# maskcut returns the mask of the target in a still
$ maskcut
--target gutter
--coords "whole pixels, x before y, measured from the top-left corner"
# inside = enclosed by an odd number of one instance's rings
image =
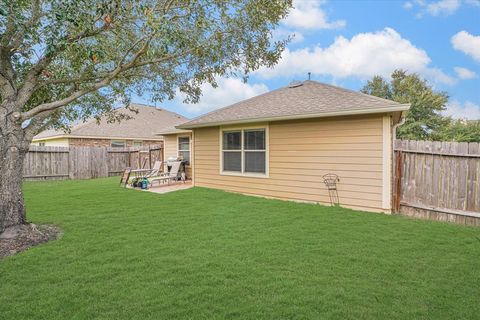
[[[366,114],[387,113],[392,112],[405,111],[410,108],[410,104],[402,104],[388,107],[371,109],[357,110],[339,111],[322,113],[310,114],[300,114],[294,115],[258,118],[245,119],[226,121],[221,121],[204,123],[196,124],[189,125],[188,123],[176,126],[176,128],[181,129],[190,129],[215,126],[235,124],[274,121],[291,120],[302,119],[317,118],[332,117],[352,115],[362,115]]]

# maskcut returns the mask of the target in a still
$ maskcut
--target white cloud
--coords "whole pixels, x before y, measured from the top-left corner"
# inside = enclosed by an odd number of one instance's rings
[[[460,67],[455,67],[454,69],[458,77],[463,80],[472,79],[477,77],[477,74],[473,71],[470,70],[466,68]]]
[[[274,30],[272,36],[273,40],[277,41],[278,40],[282,40],[287,39],[288,35],[292,37],[291,43],[299,43],[304,41],[304,37],[303,34],[297,31],[291,31],[283,28],[279,28]]]
[[[460,6],[460,0],[442,0],[434,2],[433,2],[426,5],[426,11],[430,14],[434,16],[436,16],[442,14],[449,15],[454,13]]]
[[[195,113],[201,113],[217,109],[258,95],[268,91],[268,87],[264,84],[252,84],[244,83],[241,79],[235,78],[218,78],[217,81],[218,87],[214,88],[209,84],[202,85],[202,96],[198,104],[187,104],[182,102],[186,95],[179,93],[177,95],[177,100],[188,112]]]
[[[294,28],[307,29],[335,29],[344,27],[346,24],[345,20],[330,21],[321,6],[325,1],[297,0],[293,2],[293,8],[283,22],[284,25]]]
[[[480,7],[480,0],[466,0],[465,2],[470,5],[476,6]]]
[[[315,75],[329,75],[335,78],[357,77],[363,79],[369,78],[375,75],[390,76],[391,72],[400,68],[412,72],[416,72],[429,77],[439,82],[452,84],[456,81],[439,69],[429,67],[431,60],[425,51],[416,47],[409,41],[401,37],[399,33],[389,27],[384,30],[372,33],[360,33],[349,39],[339,35],[329,47],[323,48],[319,46],[291,51],[287,48],[283,54],[279,64],[272,69],[263,68],[256,73],[260,76],[266,78],[272,78],[277,76],[290,77],[301,75],[306,76],[308,71]]]
[[[461,119],[480,120],[480,106],[470,101],[466,101],[463,105],[458,101],[455,100],[447,105],[447,108],[444,112],[445,115],[450,116],[454,118]]]
[[[451,42],[454,48],[455,49],[461,51],[467,55],[471,56],[475,60],[480,61],[480,36],[475,36],[471,34],[464,30],[454,35],[451,39]]]
[[[419,10],[416,15],[417,18],[421,18],[426,14],[433,16],[445,16],[454,14],[463,4],[479,7],[480,5],[480,0],[438,0],[434,1],[418,0],[412,0],[404,3],[403,6],[405,9],[409,10],[415,7],[417,7]]]

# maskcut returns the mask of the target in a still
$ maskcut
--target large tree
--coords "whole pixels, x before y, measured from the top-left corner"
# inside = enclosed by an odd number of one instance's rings
[[[287,13],[291,5],[290,0],[142,0],[3,0],[0,5],[0,232],[27,223],[21,187],[23,161],[33,136],[45,128],[62,126],[75,119],[108,114],[116,119],[122,116],[111,112],[113,101],[126,101],[132,93],[141,94],[148,91],[156,101],[173,98],[177,92],[185,93],[187,102],[196,102],[201,94],[200,87],[206,82],[216,85],[215,79],[220,76],[240,75],[246,77],[252,71],[264,65],[271,66],[277,63],[286,41],[272,41],[272,30]]]
[[[442,140],[442,134],[439,132],[450,123],[450,119],[442,116],[441,112],[445,110],[448,97],[447,93],[435,91],[427,81],[421,78],[416,73],[409,74],[403,70],[397,70],[392,73],[390,81],[379,76],[374,76],[361,90],[362,92],[384,98],[393,100],[400,103],[410,103],[411,107],[406,116],[406,120],[404,124],[397,129],[397,138],[403,139],[420,140]]]

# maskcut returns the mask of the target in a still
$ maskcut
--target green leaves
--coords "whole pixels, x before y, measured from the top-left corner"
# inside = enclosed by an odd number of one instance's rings
[[[22,110],[35,110],[39,106],[75,96],[69,103],[75,104],[75,112],[64,104],[58,107],[63,116],[55,118],[72,120],[77,117],[82,117],[80,109],[89,110],[88,114],[101,113],[112,108],[112,103],[120,95],[125,96],[150,92],[157,101],[173,98],[178,91],[185,93],[187,101],[196,102],[200,96],[202,83],[209,82],[213,84],[216,77],[236,75],[247,77],[250,72],[264,65],[271,66],[277,62],[284,47],[285,41],[274,43],[272,39],[272,31],[292,6],[289,0],[217,0],[209,1],[125,0],[46,0],[41,2],[40,19],[33,22],[34,13],[32,8],[35,0],[17,0],[18,5],[8,7],[15,23],[22,42],[11,56],[15,68],[18,89],[30,84],[36,89]],[[7,22],[0,14],[0,25]],[[38,63],[43,59],[45,63],[39,67]],[[33,69],[37,70],[32,80]],[[31,21],[32,28],[26,27]]]
[[[414,140],[457,141],[476,141],[480,142],[480,124],[474,124],[459,120],[456,121],[442,115],[441,112],[445,110],[448,99],[448,95],[444,92],[434,91],[427,81],[421,78],[416,74],[408,74],[403,70],[395,70],[392,74],[390,82],[379,76],[374,76],[361,90],[362,92],[384,98],[393,100],[400,103],[410,103],[411,107],[407,114],[405,123],[397,129],[397,138],[403,139]]]

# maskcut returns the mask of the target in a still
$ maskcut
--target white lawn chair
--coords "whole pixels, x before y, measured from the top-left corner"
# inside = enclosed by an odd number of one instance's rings
[[[157,176],[149,177],[148,180],[151,186],[155,180],[159,182],[159,183],[166,182],[170,185],[170,181],[174,180],[174,182],[177,178],[181,163],[180,161],[176,161],[172,163],[170,171],[171,172],[159,174]]]
[[[147,178],[159,176],[162,173],[160,172],[162,165],[162,161],[155,161],[154,165],[152,169],[135,169],[130,171],[129,179],[128,180],[128,184],[132,184],[132,182],[137,181],[137,180]]]
[[[157,176],[160,174],[160,170],[162,165],[162,161],[155,161],[154,165],[150,172],[146,175],[146,178]]]

